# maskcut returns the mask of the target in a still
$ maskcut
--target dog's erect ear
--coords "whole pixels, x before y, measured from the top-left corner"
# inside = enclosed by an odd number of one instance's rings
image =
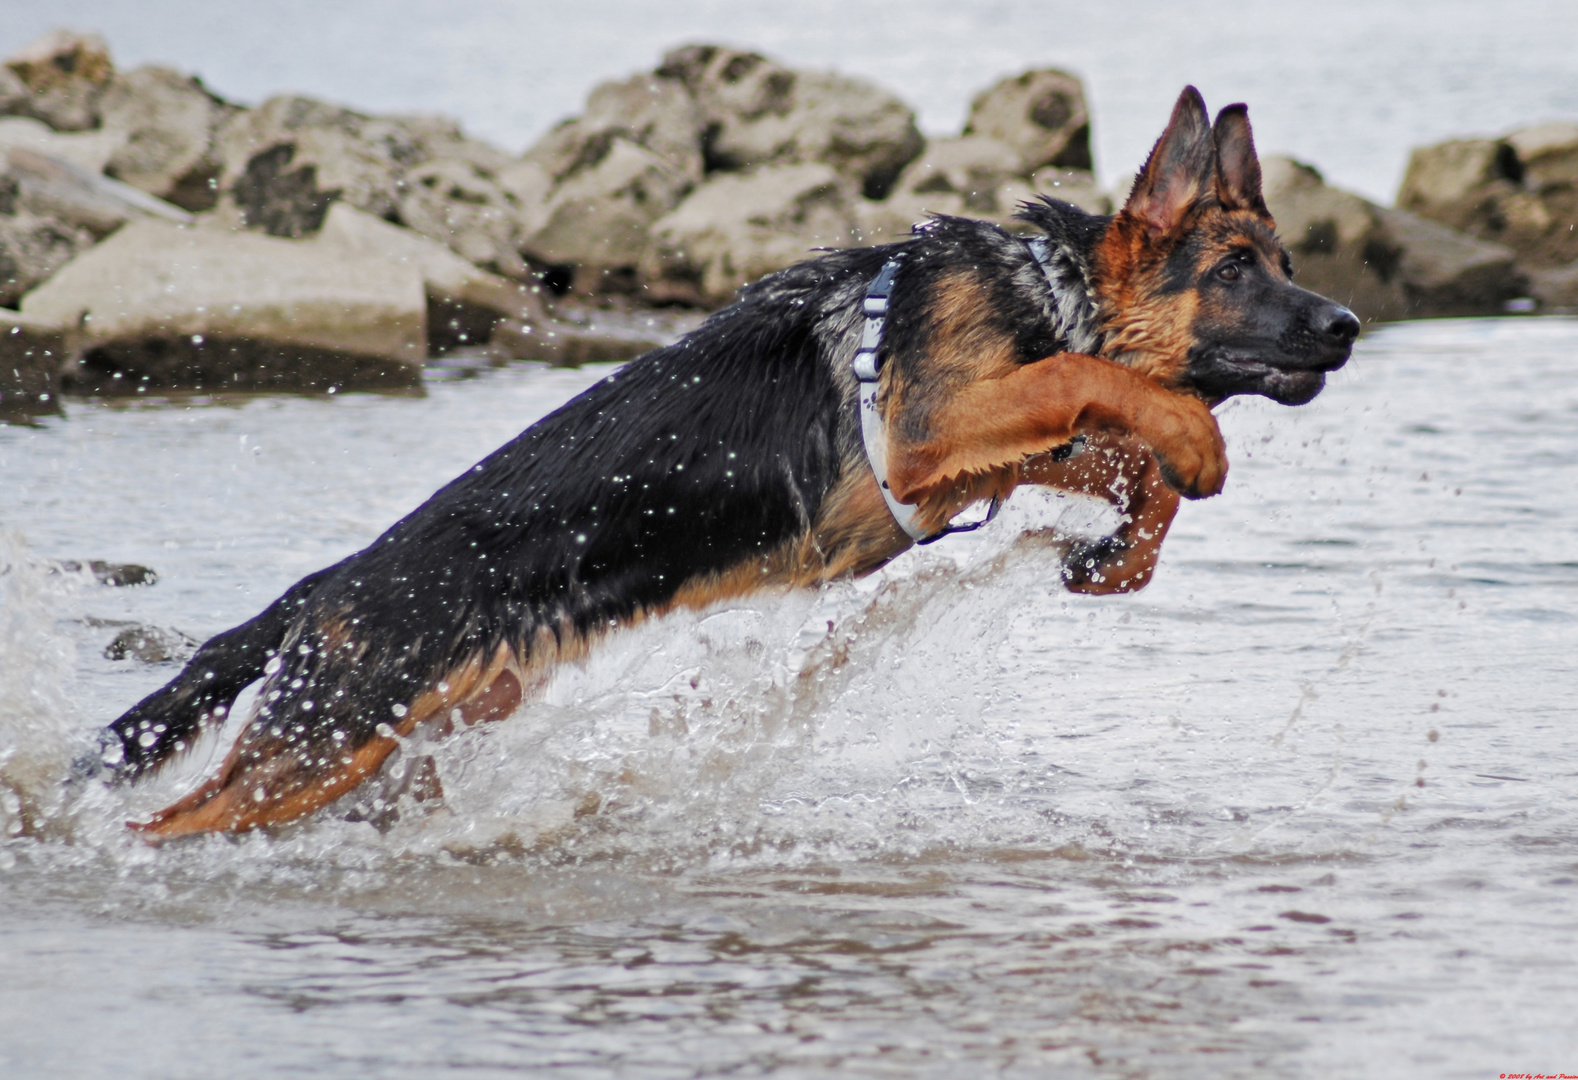
[[[1233,103],[1218,113],[1213,129],[1217,158],[1217,196],[1226,209],[1246,209],[1269,215],[1262,193],[1262,173],[1254,145],[1252,131],[1247,115],[1247,105]]]
[[[1189,213],[1201,198],[1215,193],[1216,147],[1203,100],[1197,89],[1188,85],[1178,99],[1167,127],[1150,154],[1123,209],[1123,213],[1144,222],[1152,236],[1158,238],[1174,233],[1183,226]]]

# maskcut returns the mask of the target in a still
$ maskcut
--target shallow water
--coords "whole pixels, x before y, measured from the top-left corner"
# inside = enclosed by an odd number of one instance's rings
[[[1371,333],[1322,398],[1300,410],[1241,400],[1221,410],[1234,467],[1225,495],[1183,508],[1153,586],[1136,596],[1088,600],[1061,592],[1046,528],[1099,527],[1102,516],[1076,500],[1018,499],[991,528],[908,555],[867,581],[678,616],[622,634],[513,719],[434,745],[447,797],[436,813],[408,804],[386,833],[332,812],[282,833],[145,847],[120,826],[192,784],[222,749],[217,740],[147,787],[61,794],[56,781],[80,740],[176,670],[101,656],[122,620],[205,636],[248,617],[300,575],[351,552],[481,454],[604,373],[524,366],[431,385],[426,399],[359,395],[68,406],[65,418],[0,430],[0,597],[0,825],[27,833],[0,843],[0,1076],[417,1077],[450,1068],[481,1076],[552,1070],[562,1075],[1211,1076],[1482,1076],[1578,1064],[1578,733],[1574,729],[1578,420],[1578,320],[1547,319],[1410,323]],[[89,558],[147,564],[162,575],[153,587],[108,589],[49,561]]]

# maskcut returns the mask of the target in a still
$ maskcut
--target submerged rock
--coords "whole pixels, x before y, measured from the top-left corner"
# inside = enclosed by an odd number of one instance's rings
[[[106,647],[103,654],[105,658],[114,661],[131,659],[150,664],[184,661],[190,658],[201,643],[176,629],[145,625],[134,625],[121,630]]]
[[[426,300],[421,275],[412,266],[323,246],[253,235],[203,231],[137,221],[66,266],[46,284],[22,298],[23,313],[67,329],[73,358],[65,374],[70,389],[103,393],[137,393],[156,388],[224,390],[273,387],[319,389],[416,385],[426,350]]]
[[[62,560],[58,565],[61,571],[68,573],[79,573],[87,570],[99,584],[112,587],[150,586],[158,582],[158,573],[152,569],[138,564],[114,563],[101,560],[90,560],[84,563],[76,560]]]
[[[61,328],[0,308],[0,419],[16,419],[57,412],[61,372],[67,356],[65,335]],[[5,222],[0,219],[0,232]]]
[[[1326,185],[1316,169],[1288,158],[1263,158],[1265,198],[1294,260],[1297,283],[1347,305],[1366,322],[1407,318],[1502,313],[1507,302],[1525,294],[1527,286],[1510,248],[1474,238],[1408,212],[1381,207],[1351,193]]]

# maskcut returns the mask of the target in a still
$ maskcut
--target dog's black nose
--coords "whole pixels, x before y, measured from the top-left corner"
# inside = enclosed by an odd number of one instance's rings
[[[1359,320],[1348,308],[1334,304],[1315,315],[1316,331],[1323,337],[1342,346],[1350,345],[1359,335],[1361,327]]]

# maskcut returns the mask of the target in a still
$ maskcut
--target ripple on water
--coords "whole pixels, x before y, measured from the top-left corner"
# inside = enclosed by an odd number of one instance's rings
[[[0,1064],[89,1076],[210,1071],[244,1048],[256,1076],[428,1075],[437,1068],[687,1076],[718,1071],[943,1076],[985,1066],[1010,1075],[1242,1075],[1270,1069],[1482,1075],[1517,1061],[1570,1059],[1578,825],[1569,686],[1578,509],[1567,498],[1575,456],[1578,324],[1560,319],[1403,325],[1371,334],[1322,399],[1298,411],[1239,401],[1222,410],[1235,470],[1224,497],[1184,507],[1154,586],[1131,598],[1064,595],[1044,529],[1100,520],[1075,500],[1017,500],[993,528],[908,555],[869,580],[675,616],[621,633],[508,722],[402,752],[435,755],[447,794],[440,810],[404,803],[383,831],[335,812],[282,832],[146,848],[121,827],[193,784],[223,750],[218,739],[146,787],[58,793],[66,760],[87,733],[175,671],[102,655],[119,619],[203,637],[247,617],[300,575],[353,551],[449,477],[602,374],[518,368],[434,386],[428,398],[255,399],[122,409],[78,404],[34,429],[0,429],[0,565],[0,820],[24,833],[0,845],[0,1010],[8,1017]],[[132,561],[160,571],[154,587],[118,590],[48,568],[60,559]]]

